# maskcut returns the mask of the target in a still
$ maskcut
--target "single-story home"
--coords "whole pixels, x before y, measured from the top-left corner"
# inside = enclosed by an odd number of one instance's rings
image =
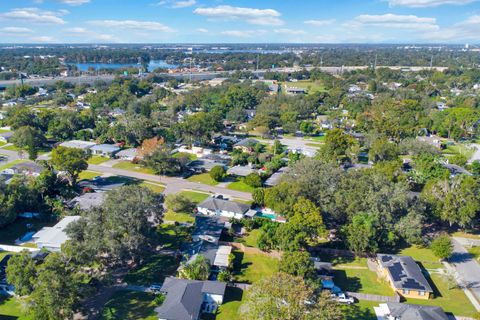
[[[267,186],[272,187],[278,185],[280,182],[281,177],[288,171],[288,167],[283,167],[273,174],[266,180],[264,184]]]
[[[9,168],[2,170],[2,173],[5,174],[9,175],[22,174],[28,176],[38,177],[44,169],[44,167],[34,162],[23,162],[15,165]]]
[[[251,208],[249,205],[226,200],[222,198],[216,197],[209,197],[197,206],[198,213],[209,216],[220,216],[229,218],[242,219],[247,211]]]
[[[116,153],[116,158],[127,161],[132,161],[136,158],[140,158],[139,157],[137,153],[137,149],[135,148],[128,148],[130,149],[125,149],[120,151]]]
[[[429,299],[433,297],[433,290],[416,262],[409,256],[402,256],[386,254],[377,254],[377,262],[379,266],[379,269],[382,274],[389,282],[394,291],[400,295],[407,298],[425,299]]]
[[[254,147],[260,142],[258,140],[250,138],[247,138],[240,141],[233,145],[233,148],[238,150],[242,150],[244,152],[249,152],[253,151]]]
[[[69,207],[73,208],[77,207],[82,210],[86,211],[96,207],[100,207],[101,206],[106,195],[106,193],[104,192],[96,192],[92,193],[86,193],[82,195],[76,197],[69,201]]]
[[[192,170],[196,173],[201,173],[208,172],[214,167],[219,166],[226,167],[225,163],[224,162],[202,158],[203,159],[198,159],[190,162],[187,166],[190,170]]]
[[[257,173],[258,171],[248,165],[244,166],[237,165],[237,166],[232,167],[227,170],[227,174],[241,177],[245,177],[252,173]]]
[[[192,234],[192,238],[193,242],[202,241],[206,241],[211,243],[218,244],[220,238],[223,230],[225,227],[225,223],[214,217],[195,216],[195,229]]]
[[[92,142],[85,141],[79,140],[72,140],[70,141],[66,141],[60,144],[59,146],[63,147],[68,148],[80,149],[86,151],[90,150],[92,147],[96,145],[96,143]]]
[[[122,149],[118,146],[113,144],[98,144],[100,145],[95,145],[92,147],[90,149],[93,155],[97,155],[107,157],[112,157]]]
[[[10,131],[8,132],[6,132],[0,133],[0,141],[5,143],[9,143],[11,139],[14,134],[14,132]]]
[[[197,146],[193,146],[190,148],[184,145],[181,145],[176,151],[181,153],[185,153],[195,155],[198,157],[202,157],[213,153],[213,150],[208,148],[205,148]]]
[[[43,249],[54,252],[58,252],[61,250],[61,246],[69,239],[64,229],[71,223],[80,219],[82,216],[67,216],[61,220],[55,226],[51,227],[45,227],[33,235],[32,240],[36,244],[38,248]]]
[[[155,309],[160,320],[199,320],[201,313],[215,313],[218,306],[223,303],[226,287],[226,283],[215,281],[207,281],[187,280],[170,277],[165,279],[160,291],[166,295],[165,300],[161,306]]]
[[[377,319],[382,320],[445,320],[449,319],[448,317],[441,307],[399,303],[387,302],[389,303],[381,303],[378,307],[374,307]]]

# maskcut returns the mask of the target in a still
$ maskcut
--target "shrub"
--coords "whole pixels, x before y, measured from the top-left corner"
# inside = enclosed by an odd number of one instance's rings
[[[210,175],[212,179],[218,182],[223,180],[225,177],[226,173],[224,167],[220,166],[216,166],[212,168],[210,172]]]
[[[441,235],[432,241],[431,245],[430,247],[434,254],[436,256],[441,259],[446,259],[450,258],[453,252],[453,245],[449,236],[445,234],[446,235]]]

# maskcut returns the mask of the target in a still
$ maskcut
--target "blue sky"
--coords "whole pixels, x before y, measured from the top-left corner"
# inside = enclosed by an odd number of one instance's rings
[[[7,43],[241,43],[265,43],[270,42],[305,43],[480,43],[480,0],[282,0],[79,0],[0,0],[0,43]]]

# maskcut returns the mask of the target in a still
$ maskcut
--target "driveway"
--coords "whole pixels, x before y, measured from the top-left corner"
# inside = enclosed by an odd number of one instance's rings
[[[474,162],[476,160],[480,161],[480,144],[470,144],[471,148],[475,148],[476,149],[475,152],[469,160],[468,164],[469,163],[470,164]]]
[[[470,290],[478,301],[480,301],[480,266],[477,261],[475,261],[465,248],[461,245],[459,241],[454,238],[453,237],[452,242],[454,247],[454,251],[452,256],[449,260],[449,264],[454,267],[463,285]]]
[[[252,196],[250,193],[227,189],[227,188],[216,186],[212,186],[189,181],[181,178],[161,176],[154,175],[109,167],[98,165],[89,165],[89,170],[115,175],[131,177],[142,180],[157,182],[166,186],[164,194],[174,194],[182,191],[183,190],[196,190],[207,193],[220,194],[227,197],[248,200],[252,200]]]

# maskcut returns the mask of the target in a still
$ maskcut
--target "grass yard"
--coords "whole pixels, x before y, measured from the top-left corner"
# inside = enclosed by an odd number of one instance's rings
[[[220,183],[211,178],[210,174],[208,173],[204,173],[202,174],[194,175],[188,178],[187,180],[191,182],[196,182],[208,185],[214,186],[219,184]]]
[[[192,229],[188,227],[171,225],[169,224],[163,224],[157,227],[157,232],[159,239],[160,244],[166,249],[178,250],[182,244],[191,241],[191,235]]]
[[[211,195],[204,193],[192,191],[183,191],[178,194],[180,194],[186,197],[197,204],[203,201],[209,197]]]
[[[246,184],[243,180],[244,179],[240,179],[227,185],[227,188],[233,190],[244,192],[249,192],[251,193],[256,189]]]
[[[14,146],[16,145],[10,144],[12,145],[9,145],[1,148],[3,149],[11,151],[22,151],[22,149],[18,147]]]
[[[109,157],[97,156],[93,156],[88,160],[88,164],[97,165],[98,165],[105,162],[109,161],[110,159]]]
[[[159,318],[154,310],[157,306],[155,299],[155,295],[151,293],[128,291],[123,290],[114,293],[110,299],[105,305],[100,319],[105,320],[135,319],[142,320],[154,320]]]
[[[294,82],[286,82],[288,83],[283,82],[282,85],[282,89],[285,87],[290,87],[303,88],[308,90],[308,94],[312,94],[318,92],[325,92],[327,91],[321,81],[301,80],[300,81]]]
[[[22,310],[22,306],[21,302],[16,298],[12,297],[8,297],[0,295],[0,320],[10,320],[14,319],[19,320],[29,320],[34,319],[28,315]]]
[[[460,144],[458,143],[454,145],[448,145],[447,148],[442,151],[443,154],[450,155],[462,154],[463,155],[469,159],[473,156],[474,152],[473,148],[469,148],[464,144]]]
[[[259,254],[253,254],[245,253],[238,251],[234,251],[235,258],[234,263],[234,269],[233,273],[236,282],[253,283],[259,280],[272,275],[278,271],[279,265],[279,260],[265,255]]]
[[[131,162],[127,161],[122,161],[118,163],[117,163],[112,166],[114,168],[131,171],[148,174],[154,174],[153,170],[149,168],[145,167],[140,164],[135,164]]]
[[[257,244],[258,238],[261,232],[260,229],[255,229],[247,233],[249,234],[240,238],[236,238],[235,237],[234,242],[239,242],[244,244],[245,246],[250,247],[257,247]]]
[[[1,243],[4,244],[15,245],[15,240],[16,240],[23,236],[28,232],[34,232],[38,231],[45,226],[50,226],[54,225],[56,221],[52,220],[32,219],[18,218],[12,223],[2,228],[0,232],[1,236]],[[28,228],[27,225],[31,225],[31,228]]]
[[[232,320],[241,319],[239,312],[240,307],[245,294],[241,289],[232,287],[227,287],[225,295],[224,303],[221,305],[217,311],[216,320]]]
[[[8,143],[1,141],[0,142],[0,147],[2,147]],[[1,134],[1,130],[0,132]]]
[[[469,253],[473,256],[473,258],[479,262],[480,262],[480,246],[473,246],[475,247],[467,248],[467,249]]]
[[[0,166],[0,170],[4,170],[12,167],[16,165],[17,164],[27,162],[27,160],[17,159],[19,160],[15,160],[4,165]]]
[[[165,189],[166,188],[162,185],[148,182],[144,181],[145,182],[140,183],[140,186],[146,187],[153,191],[153,192],[158,193],[162,193]]]
[[[382,302],[368,301],[358,301],[360,302],[350,305],[345,305],[344,308],[345,316],[344,320],[355,320],[359,319],[364,320],[377,320],[373,307],[377,307]]]
[[[451,234],[452,237],[459,237],[471,239],[475,239],[480,240],[480,235],[479,231],[473,230],[472,231],[466,232],[462,231],[458,231]]]
[[[376,273],[367,269],[351,269],[335,267],[334,274],[334,280],[335,284],[345,291],[355,292],[388,296],[392,296],[395,294],[386,281],[378,278]]]
[[[186,213],[177,213],[171,210],[167,210],[167,211],[164,216],[164,220],[167,221],[173,221],[181,223],[193,223],[195,222],[195,218],[193,215]]]
[[[432,274],[430,280],[435,295],[434,299],[425,300],[413,299],[406,299],[406,303],[418,304],[423,305],[438,306],[443,308],[445,312],[450,312],[458,316],[474,317],[477,313],[475,309],[470,302],[462,290],[458,289],[448,289],[448,285],[447,282],[442,275],[436,274]]]
[[[400,255],[410,256],[416,261],[420,263],[424,268],[429,269],[434,269],[443,268],[443,266],[438,259],[429,248],[424,248],[416,246],[411,246],[411,247],[404,249],[399,252]]]
[[[194,154],[187,153],[183,152],[178,152],[172,155],[173,158],[188,157],[189,160],[192,161],[196,160],[198,157]]]
[[[159,255],[151,255],[143,264],[132,270],[125,276],[124,281],[130,284],[138,285],[149,286],[154,283],[162,283],[167,275],[168,276],[175,275],[176,270],[179,264],[173,256],[169,255]]]

